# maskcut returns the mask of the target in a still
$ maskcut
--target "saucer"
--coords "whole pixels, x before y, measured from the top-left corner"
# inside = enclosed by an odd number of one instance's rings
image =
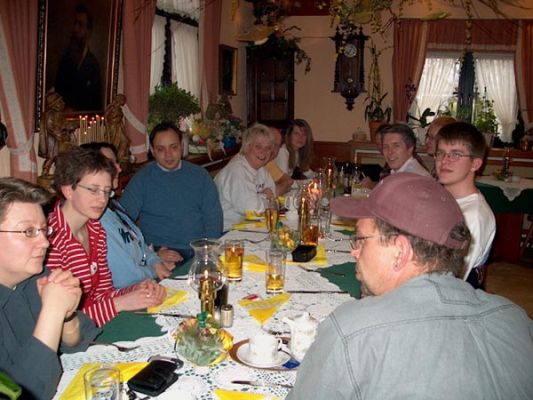
[[[290,356],[282,351],[278,351],[276,359],[271,361],[272,362],[263,363],[251,360],[249,357],[249,344],[247,340],[246,343],[242,343],[242,345],[240,345],[235,353],[235,356],[239,362],[254,368],[273,368],[280,367],[288,361],[290,360]]]

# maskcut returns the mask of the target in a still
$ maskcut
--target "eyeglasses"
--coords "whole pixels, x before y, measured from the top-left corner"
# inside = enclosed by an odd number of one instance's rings
[[[41,232],[46,236],[44,237],[49,237],[53,232],[54,231],[52,227],[48,226],[47,227],[39,228],[31,227],[24,230],[0,230],[0,232],[11,233],[22,233],[28,238],[34,238],[38,236]]]
[[[87,190],[88,191],[94,196],[99,196],[100,193],[104,195],[107,198],[113,198],[115,194],[115,190],[106,190],[92,187],[88,187],[80,184],[77,184],[77,186]]]
[[[469,157],[470,159],[471,155],[469,154],[465,155],[460,152],[456,151],[453,151],[449,153],[447,153],[441,150],[439,150],[435,152],[434,158],[439,161],[443,161],[446,157],[447,158],[452,162],[456,162],[463,157]]]
[[[350,244],[353,250],[359,250],[365,240],[375,237],[385,237],[398,236],[395,234],[388,234],[384,235],[382,234],[378,235],[361,236],[355,235],[350,236]]]
[[[376,237],[381,235],[360,236],[356,235],[352,235],[351,237],[350,235],[350,244],[353,250],[357,250],[360,249],[364,241],[371,238]]]

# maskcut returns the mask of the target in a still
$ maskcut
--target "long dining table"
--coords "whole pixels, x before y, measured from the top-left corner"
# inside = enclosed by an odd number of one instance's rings
[[[195,366],[176,353],[173,332],[184,319],[167,315],[130,312],[121,312],[117,317],[104,326],[102,334],[96,339],[97,343],[84,352],[62,355],[61,360],[64,372],[55,398],[62,399],[61,395],[85,363],[109,364],[147,361],[149,357],[156,355],[179,356],[186,364],[178,371],[180,378],[165,392],[156,398],[172,398],[219,399],[217,390],[262,394],[264,399],[285,397],[290,389],[281,385],[293,385],[296,377],[297,369],[283,366],[268,369],[254,368],[229,355],[222,361],[210,367]],[[322,255],[301,266],[290,261],[290,254],[286,265],[285,291],[311,291],[320,293],[291,293],[287,302],[280,305],[274,315],[261,324],[239,304],[239,300],[251,295],[260,299],[270,298],[265,289],[265,273],[253,268],[244,260],[243,281],[230,283],[228,301],[234,308],[233,326],[225,328],[233,337],[233,343],[237,346],[256,334],[265,330],[284,337],[290,337],[290,330],[283,317],[291,318],[306,312],[319,321],[323,320],[338,306],[344,302],[359,298],[360,284],[355,278],[354,260],[350,254],[349,234],[351,228],[333,225],[327,238],[319,239],[319,251]],[[185,300],[164,310],[165,314],[196,315],[200,310],[199,294],[188,285],[186,278],[192,259],[175,269],[172,277],[161,282],[169,291],[184,290],[188,292]],[[233,230],[225,234],[220,240],[241,239],[245,240],[245,255],[254,255],[265,261],[265,253],[271,246],[266,228],[253,227],[253,231],[247,230]],[[231,380],[247,380],[263,382],[265,386],[253,386],[234,384]],[[128,347],[137,347],[130,351],[120,351],[108,343],[114,343]]]

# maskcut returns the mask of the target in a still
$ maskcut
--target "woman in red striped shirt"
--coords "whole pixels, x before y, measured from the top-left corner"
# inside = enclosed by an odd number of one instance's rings
[[[116,174],[115,166],[102,154],[89,150],[77,148],[59,156],[54,174],[54,188],[60,198],[48,218],[48,224],[55,230],[50,239],[51,248],[47,261],[47,267],[52,270],[59,268],[70,270],[81,282],[83,293],[80,305],[83,312],[101,326],[113,318],[121,311],[142,309],[161,304],[165,296],[164,288],[151,279],[120,290],[113,287],[111,273],[107,264],[107,248],[105,231],[98,220],[104,211],[109,198],[113,195],[112,180]]]

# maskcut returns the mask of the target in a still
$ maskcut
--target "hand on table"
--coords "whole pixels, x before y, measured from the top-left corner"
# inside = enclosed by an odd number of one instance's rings
[[[159,249],[158,254],[161,259],[161,260],[167,267],[168,268],[176,263],[183,261],[183,258],[181,254],[175,250],[169,249],[163,246]]]
[[[129,311],[142,309],[159,305],[164,301],[166,294],[165,288],[152,280],[146,280],[134,286],[134,290],[121,296],[115,298],[114,300],[117,311]]]
[[[271,199],[274,198],[274,194],[272,190],[269,188],[265,188],[262,193],[264,194],[267,199]]]
[[[64,313],[64,318],[68,317],[77,309],[82,293],[79,279],[72,275],[70,271],[59,269],[55,269],[47,276],[40,278],[36,281],[37,289],[41,297],[43,305],[52,305],[55,309]]]
[[[171,275],[171,271],[175,268],[175,264],[173,263],[172,263],[170,268],[163,262],[159,262],[154,265],[154,269],[157,275],[158,279],[162,280],[170,276]]]

